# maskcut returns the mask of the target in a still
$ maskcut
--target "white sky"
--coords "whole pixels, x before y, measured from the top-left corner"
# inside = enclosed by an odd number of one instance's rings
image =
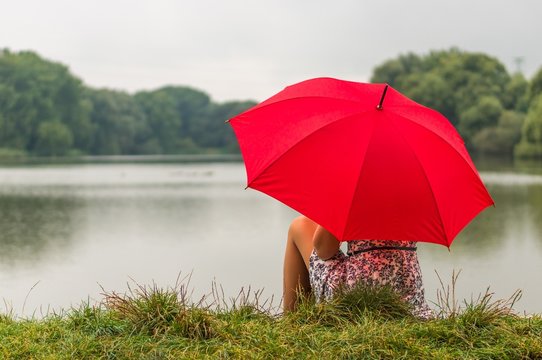
[[[287,85],[310,77],[329,76],[358,81],[367,81],[376,65],[410,51],[423,55],[433,49],[447,49],[452,46],[471,51],[480,51],[496,57],[511,70],[516,70],[515,57],[524,57],[522,71],[529,77],[542,66],[542,1],[536,0],[372,0],[338,0],[332,1],[310,0],[222,0],[107,0],[80,1],[74,0],[0,0],[0,48],[6,47],[14,51],[30,49],[47,58],[68,65],[73,73],[88,85],[131,91],[156,88],[167,84],[186,85],[205,91],[216,101],[250,99],[263,100]]]

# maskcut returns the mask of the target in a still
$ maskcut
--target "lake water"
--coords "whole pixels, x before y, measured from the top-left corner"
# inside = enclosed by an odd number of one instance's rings
[[[264,289],[262,297],[281,296],[283,251],[288,224],[297,214],[277,201],[253,190],[244,190],[245,174],[242,163],[167,163],[32,165],[0,167],[0,297],[4,302],[2,312],[10,311],[23,316],[40,316],[50,311],[77,305],[84,301],[99,302],[102,290],[124,292],[132,281],[146,285],[173,286],[178,276],[192,273],[190,284],[196,296],[210,291],[213,280],[222,285],[226,296],[235,296],[241,288]],[[436,301],[436,291],[440,286],[435,270],[448,285],[454,270],[462,270],[456,286],[456,295],[459,300],[476,296],[489,286],[497,298],[507,298],[517,289],[523,289],[523,297],[514,309],[522,312],[542,314],[542,166],[476,163],[497,207],[485,209],[455,240],[450,251],[443,246],[419,243],[419,254],[428,301]]]

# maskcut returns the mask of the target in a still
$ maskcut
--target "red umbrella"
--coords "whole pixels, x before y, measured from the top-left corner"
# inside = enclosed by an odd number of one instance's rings
[[[425,241],[450,246],[455,236],[481,211],[493,203],[457,131],[443,115],[413,101],[386,84],[357,83],[329,78],[316,78],[292,85],[229,121],[237,137],[247,170],[247,186],[269,195],[303,214],[328,230],[340,240],[373,239]]]

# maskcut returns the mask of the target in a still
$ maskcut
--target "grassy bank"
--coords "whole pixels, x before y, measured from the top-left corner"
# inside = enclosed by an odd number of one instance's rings
[[[464,359],[469,358],[500,359],[542,359],[542,318],[538,316],[527,317],[515,315],[511,309],[516,296],[510,301],[493,301],[488,294],[459,308],[447,293],[439,296],[439,309],[434,320],[422,321],[412,317],[407,306],[388,289],[357,289],[355,294],[343,296],[330,303],[316,305],[310,300],[304,301],[297,311],[284,315],[274,313],[274,305],[260,300],[259,293],[242,292],[236,299],[225,301],[215,289],[210,297],[194,303],[188,298],[185,286],[166,289],[139,286],[125,294],[106,293],[101,306],[84,305],[61,314],[52,314],[42,319],[14,319],[8,315],[0,315],[0,358],[40,359],[61,358],[151,359],[212,358],[374,358]]]

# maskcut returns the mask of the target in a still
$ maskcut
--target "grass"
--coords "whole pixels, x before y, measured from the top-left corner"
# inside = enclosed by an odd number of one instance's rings
[[[236,298],[226,299],[218,286],[214,285],[210,294],[193,302],[188,289],[188,280],[184,279],[171,288],[136,285],[123,294],[104,291],[102,304],[94,306],[86,304],[59,314],[50,314],[42,319],[15,319],[13,314],[0,315],[0,358],[12,359],[140,359],[228,358],[251,359],[296,358],[393,359],[409,358],[424,359],[542,359],[542,319],[538,314],[530,317],[516,315],[512,308],[520,295],[519,291],[508,300],[493,300],[490,291],[461,305],[454,299],[455,276],[450,287],[443,287],[437,298],[437,316],[434,320],[422,321],[411,316],[409,308],[388,288],[368,288],[360,287],[325,304],[315,304],[312,299],[303,299],[296,311],[281,315],[272,300],[262,301],[261,291],[241,290]]]

